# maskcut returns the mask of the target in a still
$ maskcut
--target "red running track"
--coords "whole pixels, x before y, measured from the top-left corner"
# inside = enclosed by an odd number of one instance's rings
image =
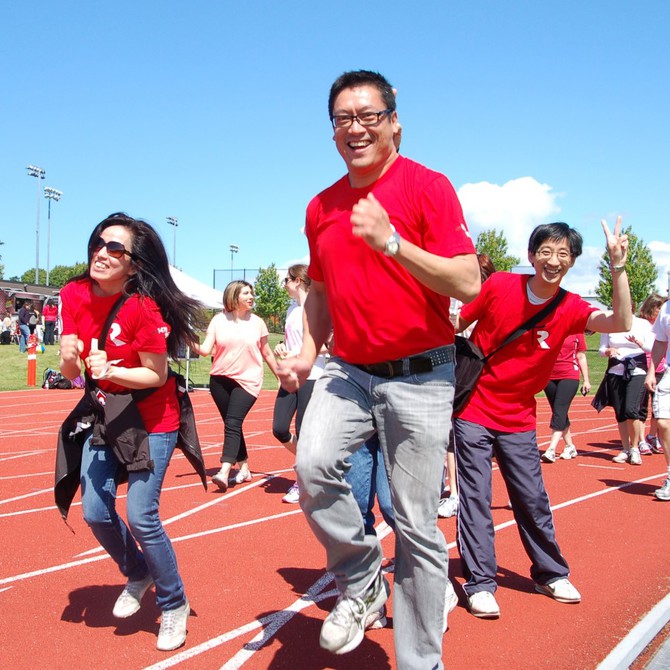
[[[211,488],[206,493],[182,456],[173,458],[162,496],[162,516],[174,543],[192,609],[186,646],[167,654],[154,649],[160,614],[150,592],[139,613],[127,620],[115,620],[110,612],[125,580],[97,544],[83,521],[79,504],[74,505],[69,518],[74,533],[62,522],[54,506],[52,492],[55,439],[60,423],[81,392],[33,390],[0,394],[0,602],[3,632],[0,653],[3,668],[119,669],[162,668],[214,669],[381,669],[395,667],[392,628],[368,632],[359,649],[338,658],[319,649],[319,626],[334,602],[333,585],[324,571],[324,552],[312,536],[298,507],[282,504],[281,498],[293,480],[291,456],[271,436],[273,393],[264,391],[245,424],[254,479],[223,494]],[[455,541],[455,518],[438,521],[451,547],[450,571],[461,599],[444,640],[444,661],[447,668],[554,669],[593,668],[670,589],[667,564],[670,547],[668,520],[670,506],[655,500],[652,493],[665,476],[663,456],[647,456],[639,467],[610,462],[617,445],[616,425],[610,411],[598,416],[585,399],[577,398],[570,413],[580,458],[543,466],[562,551],[570,563],[573,580],[584,596],[581,605],[564,605],[535,593],[529,577],[529,562],[521,546],[499,472],[494,475],[494,519],[497,526],[498,600],[503,614],[498,621],[477,620],[464,609],[463,581]],[[217,470],[223,426],[207,391],[192,394],[209,474]],[[549,410],[544,400],[539,403],[539,445],[547,444]],[[382,542],[386,556],[394,555],[391,533]]]

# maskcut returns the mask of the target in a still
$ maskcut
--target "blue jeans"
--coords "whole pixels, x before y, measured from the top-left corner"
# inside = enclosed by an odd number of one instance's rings
[[[365,442],[363,446],[349,458],[351,468],[345,475],[345,480],[349,483],[354,497],[363,517],[366,534],[375,534],[375,515],[373,511],[375,496],[378,500],[380,511],[385,522],[393,529],[395,528],[388,477],[385,466],[378,436],[375,434]]]
[[[19,327],[20,338],[19,339],[20,352],[22,353],[26,351],[27,347],[27,342],[29,338],[30,332],[29,326],[24,324],[20,324]]]
[[[166,433],[154,433],[149,435],[150,454],[154,464],[154,469],[129,473],[126,505],[128,525],[118,516],[116,509],[117,484],[123,469],[109,446],[95,446],[90,444],[90,436],[84,445],[81,468],[82,505],[84,518],[98,541],[116,563],[124,576],[133,581],[143,579],[149,572],[155,582],[157,606],[163,611],[177,608],[185,603],[184,588],[178,569],[175,553],[159,517],[159,498],[166,471],[176,443],[177,435],[177,431]]]
[[[381,565],[382,551],[376,535],[366,535],[362,516],[344,476],[350,468],[350,456],[377,431],[388,475],[396,527],[394,609],[394,636],[397,665],[400,670],[441,669],[444,607],[448,576],[448,555],[446,541],[437,524],[437,511],[442,489],[442,474],[450,431],[454,390],[454,365],[453,360],[429,372],[386,379],[374,376],[338,358],[332,358],[316,383],[303,421],[297,454],[296,468],[301,492],[300,503],[312,530],[327,552],[327,569],[333,573],[339,590],[348,596],[360,596],[373,581]]]

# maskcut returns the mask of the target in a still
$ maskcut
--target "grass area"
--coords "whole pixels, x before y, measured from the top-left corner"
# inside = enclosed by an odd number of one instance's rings
[[[20,353],[18,345],[0,346],[0,391],[10,391],[30,388],[27,384],[27,353]],[[58,370],[59,364],[58,345],[45,346],[45,353],[37,353],[36,372],[37,387],[41,386],[44,369],[50,367]],[[207,385],[209,381],[210,357],[191,360],[189,375],[191,382],[196,385]],[[267,390],[276,390],[278,386],[276,379],[265,364],[263,388]],[[283,335],[270,333],[269,342],[272,350],[279,340],[283,339]],[[173,368],[185,374],[185,361],[178,364],[173,364]]]
[[[27,389],[27,354],[19,352],[18,346],[14,345],[0,346],[0,391]],[[606,359],[598,355],[599,335],[595,334],[586,338],[588,348],[587,355],[591,383],[594,393],[606,369]],[[206,357],[193,360],[190,365],[189,376],[192,383],[198,386],[207,385],[209,381],[210,359]],[[46,347],[45,354],[37,353],[37,386],[41,385],[43,371],[48,367],[58,369],[59,362],[58,355],[58,345]],[[277,381],[265,364],[263,390],[276,390],[278,386]],[[272,349],[283,336],[279,334],[270,333],[269,342]],[[183,361],[178,364],[173,364],[174,368],[185,374],[186,363]]]

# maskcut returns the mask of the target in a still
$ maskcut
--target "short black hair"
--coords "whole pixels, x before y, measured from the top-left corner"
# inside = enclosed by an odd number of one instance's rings
[[[566,223],[561,222],[538,225],[533,231],[529,239],[528,248],[529,253],[534,254],[538,251],[542,244],[548,240],[557,241],[567,240],[569,245],[572,258],[575,259],[582,254],[582,248],[583,240],[581,234]]]
[[[392,86],[384,76],[376,72],[365,70],[357,70],[345,72],[337,78],[331,87],[328,102],[329,117],[332,119],[334,104],[336,98],[345,89],[369,85],[373,86],[378,89],[384,101],[385,108],[395,111],[396,107],[396,98]]]

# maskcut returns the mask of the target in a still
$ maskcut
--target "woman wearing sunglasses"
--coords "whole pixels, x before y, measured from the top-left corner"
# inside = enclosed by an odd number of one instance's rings
[[[184,645],[189,609],[173,548],[158,515],[160,494],[165,474],[178,438],[183,407],[188,408],[187,396],[178,397],[175,378],[168,375],[168,355],[175,355],[180,344],[196,341],[203,306],[180,291],[172,279],[165,249],[155,230],[145,222],[117,212],[95,227],[88,244],[88,270],[68,283],[60,292],[62,327],[60,351],[62,373],[71,380],[81,374],[82,361],[87,371],[87,393],[63,426],[60,442],[69,434],[66,427],[74,414],[90,408],[93,429],[83,433],[80,455],[70,443],[58,452],[56,498],[64,517],[77,487],[81,483],[83,515],[97,540],[110,555],[128,581],[112,610],[116,618],[127,618],[139,610],[144,593],[155,584],[156,602],[162,613],[157,649],[168,651]],[[197,439],[185,445],[180,432],[179,446],[204,479],[204,469]],[[118,483],[127,478],[127,524],[119,516],[115,507]],[[81,459],[77,471],[73,473],[72,456]]]

